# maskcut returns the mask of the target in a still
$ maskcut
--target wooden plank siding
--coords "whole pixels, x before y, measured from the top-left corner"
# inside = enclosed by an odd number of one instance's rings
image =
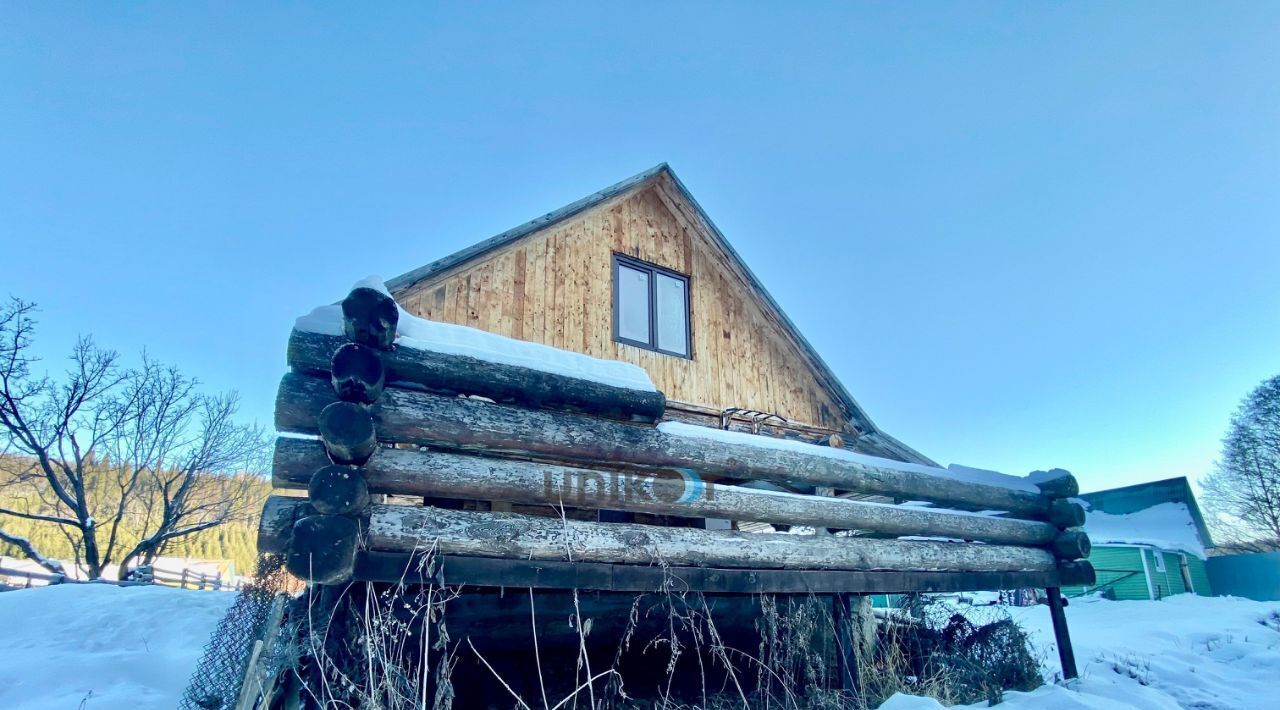
[[[738,407],[776,413],[792,421],[833,430],[849,429],[838,399],[769,307],[755,295],[728,255],[712,241],[678,204],[678,198],[659,181],[619,196],[494,251],[418,282],[394,295],[406,310],[428,319],[459,324],[603,358],[623,360],[643,367],[669,399],[720,409]],[[692,359],[667,355],[613,341],[612,253],[619,253],[689,276]]]

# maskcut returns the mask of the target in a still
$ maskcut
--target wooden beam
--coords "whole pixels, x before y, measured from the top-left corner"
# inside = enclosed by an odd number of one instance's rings
[[[1071,641],[1065,615],[1063,599],[1059,588],[1055,586],[1048,586],[1046,590],[1047,599],[1064,679],[1070,680],[1078,677],[1078,673]]]
[[[538,408],[579,412],[626,421],[654,422],[661,418],[665,408],[665,398],[661,392],[637,390],[514,365],[490,362],[467,356],[429,351],[410,347],[397,347],[383,354],[382,363],[387,370],[386,379],[387,384],[425,389],[436,393],[479,395],[496,401]],[[346,342],[341,337],[296,330],[289,336],[288,363],[296,371],[309,374],[329,376],[331,355]]]
[[[822,447],[811,452],[770,446],[763,438],[760,446],[703,437],[671,435],[652,427],[622,423],[566,413],[556,413],[388,387],[382,399],[372,407],[381,440],[460,450],[579,463],[694,470],[702,474],[830,487],[848,491],[935,502],[947,507],[999,510],[1021,515],[1046,516],[1051,499],[1038,492],[998,486],[952,477],[943,469],[880,460]],[[326,381],[293,373],[283,378],[276,406],[276,426],[280,431],[316,434],[316,414],[337,398]]]
[[[811,535],[765,534],[546,518],[516,514],[451,510],[437,508],[373,505],[367,531],[367,550],[402,552],[431,548],[446,554],[515,559],[562,560],[627,564],[660,564],[759,568],[924,571],[1047,571],[1056,569],[1054,557],[1040,548],[922,541],[909,541]]]
[[[737,594],[878,593],[988,591],[1040,587],[1057,582],[1057,572],[923,572],[803,570],[752,570],[721,568],[664,567],[578,562],[513,560],[413,553],[365,552],[358,554],[353,578],[360,581],[445,584],[500,588],[575,589],[626,592],[650,592],[666,590]]]
[[[520,460],[486,458],[447,452],[381,448],[363,465],[364,478],[372,492],[379,493],[501,501],[520,504],[546,504],[687,517],[715,518],[866,531],[883,536],[932,536],[1000,544],[1047,545],[1060,536],[1057,528],[1048,523],[911,507],[903,507],[836,498],[772,492],[675,476],[664,472],[652,474],[578,468]],[[328,459],[319,441],[280,437],[275,447],[273,483],[277,488],[315,487],[312,471],[324,470]]]

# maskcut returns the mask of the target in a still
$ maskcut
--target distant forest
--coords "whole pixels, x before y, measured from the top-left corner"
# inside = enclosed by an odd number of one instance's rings
[[[162,556],[188,557],[212,560],[233,560],[236,574],[253,575],[257,561],[256,534],[263,503],[270,492],[270,482],[261,477],[249,474],[226,475],[200,474],[199,496],[219,497],[226,496],[245,497],[244,512],[221,525],[167,542],[160,552]],[[4,521],[5,531],[29,539],[44,555],[62,560],[77,560],[78,534],[54,523],[7,517]],[[123,546],[134,546],[154,515],[161,498],[157,491],[134,492],[128,502],[117,531],[117,538]],[[28,483],[0,487],[0,508],[10,508],[32,513],[57,513],[56,507],[41,497],[45,489],[40,479],[33,479]],[[111,466],[92,469],[85,483],[94,490],[93,498],[103,509],[102,521],[111,518],[120,496],[112,496],[115,476]],[[26,467],[30,463],[15,457],[0,457],[0,467],[9,469]],[[25,557],[17,547],[0,542],[0,554],[18,558]]]

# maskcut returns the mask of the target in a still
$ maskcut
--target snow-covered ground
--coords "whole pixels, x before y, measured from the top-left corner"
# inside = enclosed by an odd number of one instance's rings
[[[1280,604],[1221,597],[1208,598],[1185,594],[1158,601],[1117,601],[1074,599],[1066,611],[1081,678],[1066,687],[1050,684],[1029,693],[1008,692],[1001,707],[1052,710],[1132,708],[1151,709],[1174,708],[1219,709],[1280,708]],[[1057,652],[1047,607],[1012,608],[1012,616],[1030,635],[1042,659],[1045,679],[1052,679],[1059,670]],[[897,696],[881,707],[887,710],[934,710],[942,706],[932,699]]]
[[[121,587],[79,584],[0,593],[0,708],[75,710],[174,708],[214,627],[234,598],[234,594],[151,587]],[[1207,598],[1183,595],[1159,601],[1074,600],[1067,612],[1082,678],[1067,687],[1051,684],[1030,693],[1007,693],[1002,707],[1059,710],[1115,708],[1280,708],[1280,604],[1229,598]],[[1046,679],[1058,672],[1057,655],[1047,610],[1043,607],[1013,608],[1013,616],[1030,634],[1043,660]],[[896,695],[884,707],[893,710],[927,710],[942,707],[931,699]]]
[[[213,630],[235,598],[233,593],[174,589],[160,586],[117,587],[109,584],[68,584],[0,593],[0,708],[20,708],[27,710],[171,710],[175,708]]]

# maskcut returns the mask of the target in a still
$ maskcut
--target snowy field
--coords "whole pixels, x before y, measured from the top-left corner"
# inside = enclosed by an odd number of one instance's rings
[[[0,708],[43,710],[170,710],[174,709],[212,631],[235,598],[235,593],[185,590],[156,586],[121,587],[105,584],[71,584],[0,593]]]
[[[1072,710],[1125,708],[1158,709],[1193,708],[1207,710],[1280,708],[1280,603],[1255,602],[1236,598],[1200,597],[1188,594],[1152,601],[1073,600],[1066,613],[1081,677],[1069,687],[1049,684],[1029,693],[1008,692],[1001,707],[1044,710]],[[1012,616],[1031,637],[1047,681],[1059,673],[1057,652],[1047,607],[1012,608]],[[935,710],[943,706],[932,699],[896,696],[881,707],[885,710]],[[987,707],[984,702],[971,708]]]
[[[0,593],[0,707],[48,710],[157,710],[174,708],[214,627],[234,598],[232,593],[186,591],[160,587],[120,588],[108,585],[68,585]],[[1280,708],[1280,604],[1184,595],[1157,602],[1074,601],[1067,611],[1082,678],[1069,688],[1051,684],[1030,693],[1008,693],[1002,707],[1065,710],[1105,708]],[[1046,679],[1059,670],[1048,613],[1044,607],[1014,608],[1014,616],[1031,635],[1043,660]],[[883,706],[889,710],[925,710],[943,707],[931,699],[897,696]]]

